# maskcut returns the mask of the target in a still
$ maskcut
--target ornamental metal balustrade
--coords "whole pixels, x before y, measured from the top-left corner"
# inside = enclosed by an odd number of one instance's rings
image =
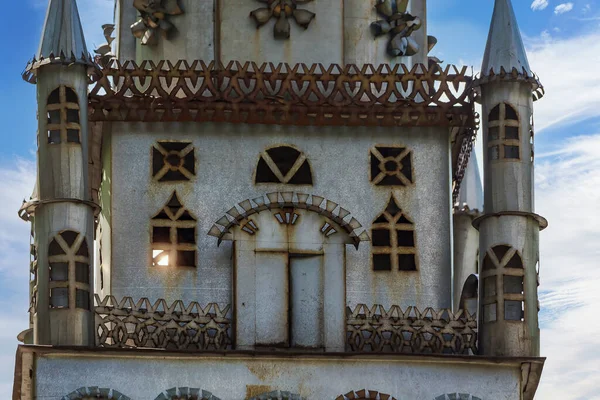
[[[185,305],[181,300],[170,304],[161,298],[153,303],[146,298],[135,301],[128,296],[119,301],[113,296],[108,296],[101,300],[96,294],[96,343],[98,347],[119,348],[153,348],[192,351],[229,350],[235,349],[232,329],[233,323],[230,306],[222,307],[215,303],[211,303],[204,307],[195,302]],[[450,310],[435,311],[429,307],[422,312],[413,306],[403,310],[395,305],[386,310],[381,304],[369,307],[361,303],[353,309],[347,308],[346,352],[368,352],[452,354],[477,354],[477,318],[462,309],[453,314]]]

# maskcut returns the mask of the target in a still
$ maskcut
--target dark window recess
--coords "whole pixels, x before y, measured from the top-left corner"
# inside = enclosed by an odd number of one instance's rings
[[[402,271],[417,271],[416,258],[415,254],[399,254],[398,256],[398,260],[399,270]]]
[[[89,255],[87,243],[88,242],[84,239],[76,254],[76,255],[86,257],[90,256]]]
[[[170,142],[160,141],[152,148],[152,175],[160,182],[189,181],[191,176],[196,174],[195,162],[195,151],[192,146],[192,142]]]
[[[372,242],[373,246],[382,247],[387,247],[391,245],[390,234],[389,230],[387,229],[373,229],[372,232]]]
[[[489,134],[488,135],[488,140],[490,141],[494,141],[499,139],[499,136],[500,128],[496,126],[494,127],[490,127],[488,130]]]
[[[61,143],[61,139],[60,130],[51,130],[49,131],[48,132],[48,144],[59,144]]]
[[[81,283],[89,284],[90,283],[89,274],[89,265],[86,263],[76,262],[75,264],[75,268],[76,282]]]
[[[520,159],[519,150],[519,146],[513,146],[505,145],[504,148],[504,158],[507,159]]]
[[[507,263],[505,267],[508,268],[523,268],[523,265],[522,260],[518,253],[516,251],[515,253]]]
[[[279,183],[297,185],[313,185],[312,173],[310,164],[301,152],[289,146],[279,146],[265,151],[260,157],[256,168],[255,183]],[[293,168],[298,168],[294,171],[293,172]],[[268,165],[271,164],[272,168]]]
[[[196,242],[196,235],[195,228],[177,228],[177,239],[178,243],[192,243],[192,244]]]
[[[76,308],[84,309],[86,310],[90,310],[90,295],[88,291],[79,289],[76,289],[76,305],[75,303]]]
[[[391,255],[389,254],[373,254],[373,267],[375,271],[391,271],[392,267],[391,260]]]
[[[104,288],[104,272],[102,264],[100,267],[100,287],[102,291]]]
[[[504,294],[523,294],[523,276],[514,276],[504,275],[503,280],[504,278]]]
[[[487,277],[485,278],[483,283],[484,293],[484,297],[492,297],[496,296],[497,292],[497,279],[495,275],[493,276]]]
[[[370,154],[370,179],[373,184],[380,186],[405,186],[406,182],[413,183],[412,160],[412,153],[403,147],[375,147]]]
[[[78,103],[78,97],[76,93],[70,88],[66,87],[65,89],[66,101],[68,103]]]
[[[518,121],[519,119],[516,110],[511,106],[507,104],[505,104],[505,118],[508,120]]]
[[[495,246],[493,249],[493,251],[497,258],[500,263],[506,254],[510,249],[510,247],[505,245],[498,245],[500,246]]]
[[[48,124],[60,124],[61,120],[61,114],[60,110],[51,110],[49,111],[48,112]]]
[[[77,232],[71,231],[68,230],[61,233],[60,235],[67,244],[69,248],[73,247],[73,245],[79,235]]]
[[[64,262],[49,262],[50,272],[50,281],[58,282],[63,281],[68,281],[68,263]]]
[[[400,230],[398,231],[397,232],[397,246],[400,247],[414,247],[415,245],[414,235],[414,231],[408,231]]]
[[[65,254],[64,250],[62,248],[55,239],[53,239],[49,246],[48,255],[51,256],[56,255],[60,255]]]
[[[196,252],[194,251],[177,251],[177,265],[180,266],[185,266],[192,267],[196,265]]]
[[[504,300],[504,319],[507,321],[522,321],[524,317],[523,306],[523,301]]]
[[[69,308],[68,288],[52,288],[50,291],[50,308]]]
[[[75,109],[67,109],[67,123],[78,123],[80,122],[79,115],[79,110]]]
[[[191,215],[187,210],[182,213],[178,220],[181,221],[195,221],[195,218],[191,216]]]
[[[152,236],[152,242],[155,243],[169,243],[171,242],[170,235],[170,229],[172,228],[166,227],[153,227]]]
[[[386,216],[382,214],[374,221],[374,224],[382,223],[386,223],[389,222]]]
[[[483,270],[487,270],[494,269],[496,268],[495,264],[494,264],[488,255],[486,255],[483,262]]]
[[[79,130],[77,129],[67,129],[67,142],[72,143],[80,143]]]
[[[519,127],[511,126],[506,126],[505,129],[505,139],[510,140],[519,140],[520,137],[519,132]]]
[[[498,105],[494,107],[489,114],[489,121],[498,121],[500,118],[500,105]]]
[[[58,88],[51,92],[51,93],[49,97],[48,96],[48,100],[47,104],[60,104],[60,89]]]

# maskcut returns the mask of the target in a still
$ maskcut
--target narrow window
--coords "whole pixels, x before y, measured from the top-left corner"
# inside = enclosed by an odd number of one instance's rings
[[[413,182],[412,159],[412,152],[404,147],[378,147],[371,150],[370,157],[370,179],[372,183],[378,186],[410,186]]]
[[[80,133],[81,129],[80,124],[80,109],[77,94],[69,87],[62,85],[56,89],[49,95],[47,105],[47,139],[49,144],[72,143],[81,143]]]
[[[303,153],[292,147],[288,146],[280,146],[266,150],[260,157],[256,168],[255,183],[279,183],[297,185],[312,185],[313,183],[311,168],[307,158]]]
[[[524,321],[524,275],[523,262],[521,256],[517,250],[507,245],[497,245],[487,251],[484,260],[484,274],[487,274],[483,281],[483,291],[482,298],[488,305],[484,306],[484,322],[490,322],[495,321],[498,317],[497,313],[498,309],[497,304],[500,304],[500,318],[504,318],[505,321]],[[504,306],[502,310],[502,303]]]
[[[377,217],[373,224],[371,233],[373,270],[378,271],[389,271],[393,270],[408,271],[413,271],[417,270],[416,246],[414,224],[403,212],[397,204],[395,199],[391,197],[387,207],[382,214]]]
[[[520,151],[520,123],[518,115],[515,109],[508,104],[503,103],[494,107],[490,112],[488,116],[488,131],[487,135],[488,143],[488,156],[490,161],[505,160],[518,160],[521,158]]]
[[[66,308],[71,309],[78,308],[90,310],[90,266],[88,246],[85,237],[78,232],[66,230],[54,237],[49,246],[48,251],[49,272],[50,308]]]
[[[187,267],[195,267],[197,250],[196,239],[196,218],[183,206],[178,197],[175,191],[167,203],[151,220],[151,237],[152,261],[154,266]]]

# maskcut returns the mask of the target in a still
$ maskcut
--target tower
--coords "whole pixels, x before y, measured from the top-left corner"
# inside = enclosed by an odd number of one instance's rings
[[[538,298],[537,293],[537,272],[539,231],[547,226],[546,220],[534,213],[533,178],[533,101],[541,93],[541,85],[531,71],[513,9],[510,0],[496,0],[479,83],[483,113],[484,177],[485,210],[483,215],[474,221],[474,226],[480,230],[480,351],[485,355],[504,356],[539,356]]]
[[[94,65],[88,54],[75,0],[50,0],[38,52],[35,57],[28,65],[23,77],[28,81],[37,85],[38,118],[37,183],[37,199],[33,200],[31,213],[35,214],[34,231],[34,246],[37,251],[36,280],[32,293],[33,344],[50,345],[73,345],[88,346],[93,343],[93,245],[94,211],[88,179],[88,68]]]

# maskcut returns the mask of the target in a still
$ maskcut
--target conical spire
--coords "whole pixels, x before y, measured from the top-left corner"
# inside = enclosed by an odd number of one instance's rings
[[[459,193],[457,206],[460,211],[477,211],[481,213],[483,212],[483,206],[484,200],[482,183],[476,153],[474,150],[470,157],[464,178],[461,184]]]
[[[481,72],[482,76],[498,75],[502,73],[502,69],[509,74],[515,70],[519,73],[529,77],[534,76],[531,71],[522,39],[513,8],[510,0],[496,0]]]
[[[35,57],[28,65],[24,74],[24,78],[32,83],[36,81],[33,71],[42,65],[52,63],[65,63],[69,64],[76,63],[90,65],[94,65],[93,61],[87,49],[77,6],[76,0],[49,0],[49,3],[41,38],[40,47]]]

